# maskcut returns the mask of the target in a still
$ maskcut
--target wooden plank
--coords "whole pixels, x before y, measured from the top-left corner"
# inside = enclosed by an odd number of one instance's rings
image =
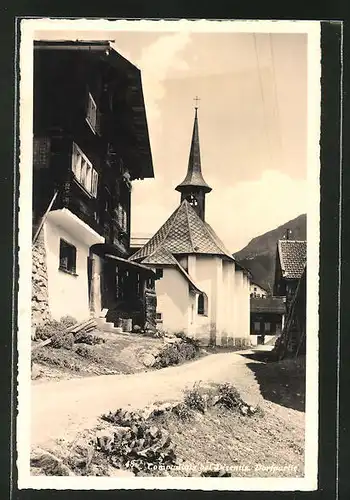
[[[52,339],[50,338],[48,339],[47,339],[39,344],[32,347],[32,353],[35,350],[45,346],[49,344],[50,344]]]

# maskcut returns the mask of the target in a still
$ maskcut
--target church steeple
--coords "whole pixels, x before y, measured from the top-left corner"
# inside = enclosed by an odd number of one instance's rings
[[[198,128],[198,115],[197,113],[198,107],[196,104],[195,109],[195,115],[190,152],[188,166],[187,174],[183,182],[176,187],[175,189],[181,193],[181,202],[185,199],[191,204],[198,214],[201,219],[205,220],[205,195],[211,191],[212,189],[205,181],[202,175],[201,168],[201,163]]]

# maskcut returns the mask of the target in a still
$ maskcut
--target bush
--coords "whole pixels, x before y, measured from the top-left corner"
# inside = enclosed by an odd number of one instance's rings
[[[71,333],[65,333],[61,332],[63,333],[58,333],[54,334],[51,338],[51,346],[55,348],[64,348],[70,350],[73,348],[74,342],[74,335]]]
[[[61,317],[60,322],[66,328],[68,328],[78,323],[76,319],[69,315],[68,315]]]
[[[51,320],[51,321],[42,326],[38,326],[36,330],[36,334],[35,335],[37,339],[42,340],[46,340],[52,337],[56,334],[65,330],[65,326],[60,322],[55,320]]]
[[[82,343],[90,345],[94,345],[104,343],[105,341],[104,339],[96,335],[82,331],[75,334],[75,343]]]
[[[147,471],[149,463],[163,466],[175,464],[176,460],[175,449],[168,431],[143,418],[139,413],[126,410],[120,408],[116,412],[103,415],[102,419],[116,425],[117,427],[113,435],[102,436],[98,436],[96,440],[96,449],[109,456],[110,463],[117,468],[125,467],[130,469],[136,474],[143,471]]]
[[[199,383],[195,383],[191,390],[185,391],[184,404],[188,407],[194,410],[199,411],[203,413],[207,410],[207,399],[202,389],[201,388]]]
[[[178,405],[174,406],[173,410],[172,410],[175,415],[181,420],[185,421],[189,421],[193,419],[194,414],[192,409],[184,403],[179,403]]]
[[[238,406],[243,403],[243,401],[238,390],[235,387],[228,383],[225,383],[220,385],[218,389],[219,395],[219,403],[224,406],[228,408],[233,408]]]
[[[76,348],[75,352],[80,356],[86,359],[93,361],[98,362],[102,361],[102,357],[99,355],[93,352],[92,347],[88,346],[81,345]]]
[[[168,367],[167,366],[180,364],[187,360],[195,358],[197,354],[198,350],[195,343],[196,341],[191,340],[184,336],[185,340],[180,341],[169,344],[166,344],[164,348],[160,351],[157,357],[157,360],[154,366],[158,368]]]
[[[51,320],[44,325],[36,327],[35,338],[39,340],[46,340],[63,331],[77,323],[77,320],[70,316],[66,315],[61,318],[60,321],[55,320]]]
[[[176,337],[181,339],[184,342],[194,347],[196,351],[198,351],[200,347],[200,341],[191,337],[189,337],[183,332],[177,332],[179,333],[175,333],[175,335]]]

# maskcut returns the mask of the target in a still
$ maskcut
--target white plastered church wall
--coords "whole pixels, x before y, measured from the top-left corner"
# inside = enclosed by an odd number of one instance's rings
[[[174,267],[164,267],[163,272],[163,277],[156,281],[157,309],[162,315],[162,330],[173,333],[181,332],[188,333],[189,315],[191,304],[188,283],[185,277],[181,274],[179,270]]]

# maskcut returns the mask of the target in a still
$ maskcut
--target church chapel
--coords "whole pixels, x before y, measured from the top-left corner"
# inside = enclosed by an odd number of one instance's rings
[[[165,331],[171,333],[182,332],[198,340],[204,345],[233,345],[249,343],[250,333],[250,273],[237,263],[225,246],[205,219],[205,197],[213,190],[205,181],[202,174],[198,122],[198,107],[196,106],[188,166],[186,177],[175,189],[181,194],[180,204],[161,227],[147,243],[131,256],[130,260],[135,261],[156,270],[157,317],[159,326]]]

